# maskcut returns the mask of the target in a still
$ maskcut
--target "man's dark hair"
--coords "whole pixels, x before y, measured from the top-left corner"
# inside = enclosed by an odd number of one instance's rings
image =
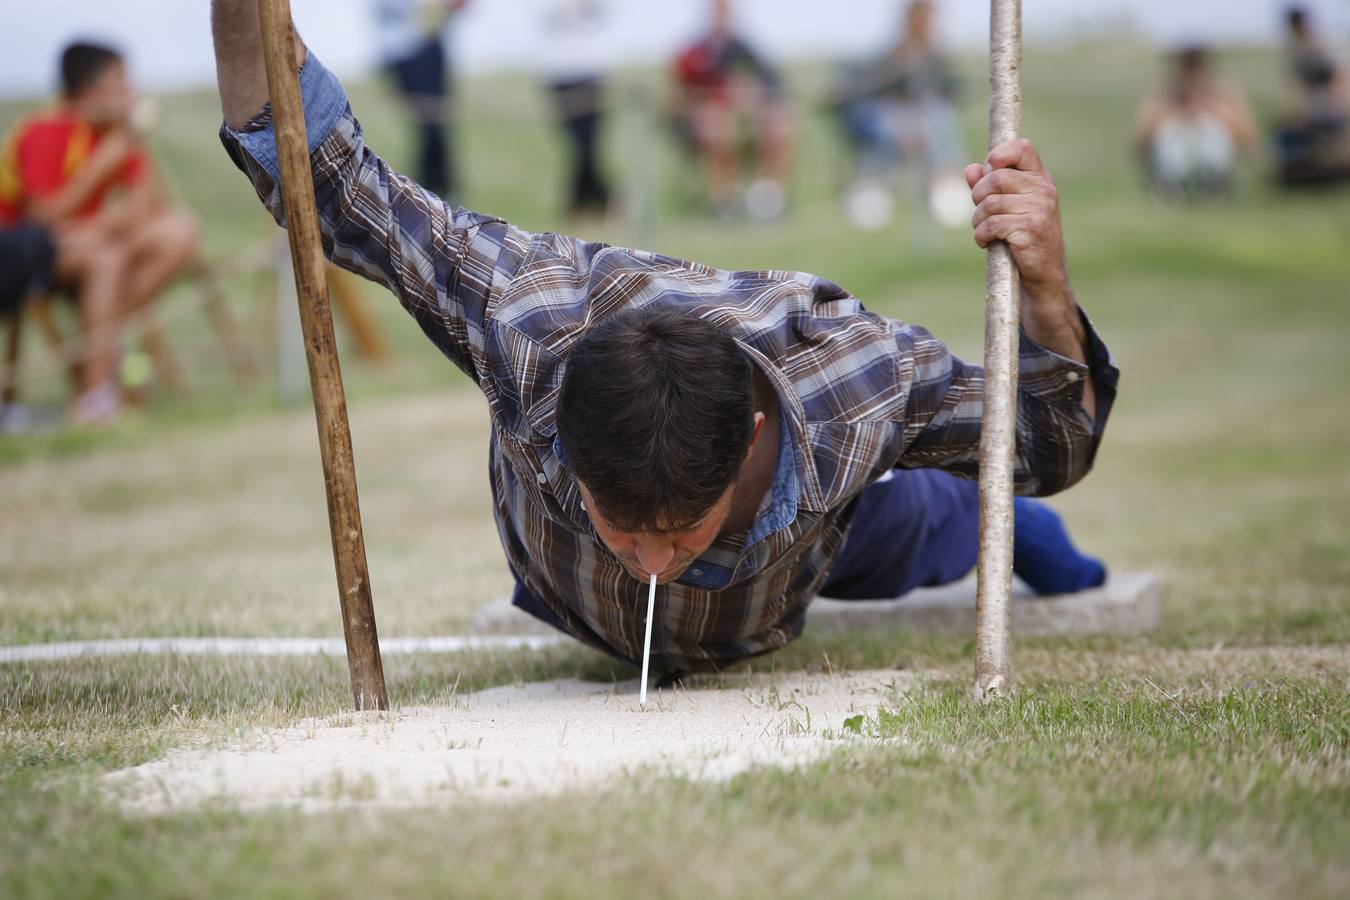
[[[1306,8],[1300,5],[1290,5],[1285,9],[1286,23],[1290,30],[1296,31],[1300,31],[1307,27],[1309,18],[1308,12]]]
[[[110,67],[122,61],[121,53],[109,46],[86,42],[77,42],[66,47],[61,56],[60,63],[60,71],[62,90],[67,97],[76,96],[90,86]]]
[[[570,350],[562,383],[558,416],[558,431],[572,473],[587,487],[608,524],[625,531],[675,531],[694,526],[735,480],[751,442],[754,412],[753,364],[729,335],[694,315],[670,311],[627,310],[592,326]]]
[[[1182,72],[1191,73],[1202,71],[1208,67],[1210,59],[1210,51],[1207,46],[1199,44],[1191,44],[1180,47],[1176,52],[1175,58],[1178,69]]]

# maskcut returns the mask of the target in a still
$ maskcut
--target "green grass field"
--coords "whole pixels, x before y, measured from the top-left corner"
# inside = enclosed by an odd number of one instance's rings
[[[219,810],[126,819],[95,788],[96,775],[187,747],[346,708],[350,700],[343,661],[150,658],[0,666],[0,897],[296,896],[729,897],[842,896],[1345,897],[1350,891],[1350,447],[1350,193],[1276,194],[1255,165],[1230,201],[1188,209],[1154,203],[1141,190],[1127,141],[1134,103],[1153,77],[1147,50],[1103,46],[1027,53],[1025,132],[1038,142],[1061,187],[1075,288],[1122,366],[1122,391],[1094,474],[1056,503],[1084,545],[1121,569],[1154,569],[1168,582],[1164,627],[1144,637],[1029,638],[1016,647],[1021,690],[1011,703],[983,707],[968,700],[972,645],[962,638],[886,633],[804,639],[757,669],[898,667],[931,673],[924,687],[867,724],[879,740],[798,772],[756,771],[719,786],[669,779],[518,805],[303,815]],[[109,432],[0,437],[0,644],[140,635],[339,635],[313,418],[307,408],[278,408],[270,384],[231,385],[184,290],[169,329],[191,363],[192,390]],[[469,385],[426,343],[390,297],[369,290],[399,357],[385,371],[347,364],[370,566],[383,635],[460,632],[476,605],[510,588],[488,509],[485,409]],[[934,232],[912,214],[876,235],[843,227],[836,195],[842,163],[827,121],[813,114],[803,119],[792,214],[780,225],[759,228],[708,223],[676,203],[687,178],[668,149],[645,167],[660,174],[661,215],[643,230],[612,222],[592,234],[734,268],[799,268],[831,277],[881,312],[927,325],[970,359],[980,350],[983,258],[964,233]],[[526,79],[497,77],[465,83],[464,166],[471,204],[535,229],[555,228],[561,159],[540,96]],[[157,145],[177,190],[203,217],[211,253],[225,256],[266,240],[270,226],[218,147],[213,96],[169,97]],[[566,675],[633,677],[596,654],[572,647],[538,654],[397,657],[385,662],[396,704],[444,703],[457,690]],[[397,161],[407,154],[395,109],[373,84],[351,91],[373,145]],[[1252,52],[1227,61],[1267,116],[1280,79],[1274,56]],[[261,337],[271,317],[261,279],[239,276],[230,285],[241,315]],[[60,399],[62,385],[34,344],[24,390],[36,401]],[[977,60],[970,61],[967,132],[973,148],[982,134]],[[626,115],[609,130],[611,158],[623,161],[633,133]],[[809,67],[793,74],[805,114],[823,76]],[[21,111],[0,107],[0,127]]]

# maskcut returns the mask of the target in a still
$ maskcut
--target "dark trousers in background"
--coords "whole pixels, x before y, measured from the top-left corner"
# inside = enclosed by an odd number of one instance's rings
[[[600,168],[598,144],[602,125],[603,84],[600,79],[583,79],[558,82],[550,85],[560,119],[570,145],[572,161],[567,190],[567,213],[571,215],[588,214],[603,214],[608,207],[609,189]]]
[[[449,202],[456,202],[458,187],[453,146],[453,115],[451,110],[452,78],[446,54],[441,39],[429,39],[411,56],[388,64],[389,71],[415,118],[417,141],[415,177],[421,185]]]
[[[54,247],[48,233],[41,227],[26,225],[0,227],[0,317],[19,308],[30,291],[43,288],[51,276],[55,255]]]

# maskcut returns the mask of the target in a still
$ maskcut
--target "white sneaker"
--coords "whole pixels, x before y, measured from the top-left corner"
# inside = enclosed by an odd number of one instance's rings
[[[781,218],[786,208],[786,190],[781,183],[772,179],[763,178],[755,180],[746,190],[744,200],[746,210],[750,217],[761,222],[770,222]]]
[[[893,218],[895,211],[895,200],[891,191],[881,181],[866,179],[857,182],[849,191],[845,201],[845,217],[854,228],[865,231],[876,231],[885,227]]]
[[[99,426],[112,424],[117,418],[121,403],[120,391],[114,383],[105,383],[80,395],[74,402],[70,415],[71,423],[80,426]]]

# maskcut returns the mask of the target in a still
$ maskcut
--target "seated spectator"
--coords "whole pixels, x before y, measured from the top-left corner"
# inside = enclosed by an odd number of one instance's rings
[[[937,44],[934,5],[928,0],[914,0],[905,7],[900,38],[879,58],[846,71],[835,92],[834,103],[847,136],[858,154],[858,171],[847,202],[850,220],[860,227],[880,227],[890,216],[891,200],[884,181],[898,163],[910,159],[919,166],[932,214],[945,225],[964,225],[971,212],[967,189],[961,171],[967,157],[955,102],[959,86],[951,60]]]
[[[52,237],[56,252],[49,284],[71,293],[77,302],[86,347],[82,388],[71,409],[72,419],[79,423],[101,423],[115,418],[121,400],[117,383],[118,331],[126,316],[154,299],[170,281],[195,261],[199,234],[196,221],[188,212],[168,206],[154,179],[148,157],[130,122],[136,100],[121,56],[110,48],[81,42],[66,48],[61,59],[62,100],[57,108],[21,121],[0,157],[0,228],[39,227]]]
[[[710,31],[681,52],[676,60],[675,73],[678,89],[676,124],[687,137],[705,167],[710,202],[719,216],[734,217],[743,210],[760,221],[778,218],[785,209],[791,119],[779,74],[734,31],[730,0],[713,0]],[[756,175],[749,186],[742,192],[739,153],[742,122],[753,130]]]
[[[1350,88],[1344,68],[1320,40],[1307,11],[1296,5],[1287,11],[1288,44],[1286,52],[1291,88],[1276,136],[1279,178],[1286,184],[1317,184],[1350,178]]]
[[[1257,131],[1248,102],[1239,88],[1221,83],[1213,74],[1209,50],[1194,45],[1176,52],[1166,84],[1142,103],[1137,117],[1136,138],[1150,181],[1162,193],[1172,196],[1216,195],[1228,191],[1241,153],[1254,147]]]

